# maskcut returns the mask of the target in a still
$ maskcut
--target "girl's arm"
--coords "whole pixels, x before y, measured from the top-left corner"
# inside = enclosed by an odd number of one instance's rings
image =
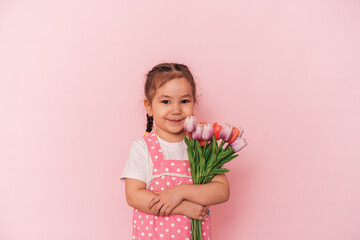
[[[215,175],[211,182],[206,184],[186,184],[181,187],[181,185],[179,185],[183,198],[184,199],[203,205],[209,206],[225,202],[229,199],[230,195],[230,189],[228,181],[226,176],[223,172],[223,174],[219,174]]]
[[[181,200],[186,200],[206,206],[222,203],[228,200],[230,195],[230,191],[229,184],[227,178],[225,174],[216,174],[210,183],[204,184],[184,184],[180,185],[167,189],[163,191],[155,192],[159,194],[149,202],[148,208],[157,212],[161,215],[166,215],[170,213],[177,205],[177,203],[183,201]]]
[[[150,191],[146,190],[146,185],[144,182],[134,179],[127,178],[125,181],[125,186],[126,200],[129,205],[141,211],[149,214],[158,215],[159,211],[154,208],[148,208],[148,205],[152,199],[156,198],[158,196]],[[187,216],[187,217],[199,220],[205,220],[207,208],[199,204],[191,202],[192,201],[182,200],[173,210],[170,214],[179,214]],[[154,206],[158,206],[155,203]]]

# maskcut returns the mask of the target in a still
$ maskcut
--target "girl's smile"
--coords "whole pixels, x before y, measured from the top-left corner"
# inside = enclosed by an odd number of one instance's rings
[[[185,117],[193,115],[194,105],[194,99],[192,93],[192,88],[189,82],[184,78],[176,78],[171,80],[162,86],[156,89],[155,95],[151,103],[147,100],[145,100],[145,107],[148,114],[154,118],[156,133],[159,137],[169,142],[177,142],[181,141],[185,135],[185,132],[183,128]]]
[[[182,122],[184,119],[178,119],[180,120],[173,119],[175,120],[169,119],[167,120],[174,124],[178,124]]]

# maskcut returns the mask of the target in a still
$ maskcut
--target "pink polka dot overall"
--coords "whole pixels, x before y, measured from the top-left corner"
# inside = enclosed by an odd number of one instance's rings
[[[167,239],[188,240],[192,239],[190,218],[182,215],[157,216],[145,213],[137,209],[134,209],[133,214],[133,239],[143,240],[146,239],[152,239],[156,240]],[[143,137],[147,144],[153,164],[153,168],[151,181],[149,185],[149,191],[155,191],[163,190],[182,184],[192,184],[192,180],[188,160],[166,160],[164,159],[160,145],[155,132],[151,132]],[[202,222],[202,227],[203,239],[210,239],[210,216],[207,220]]]

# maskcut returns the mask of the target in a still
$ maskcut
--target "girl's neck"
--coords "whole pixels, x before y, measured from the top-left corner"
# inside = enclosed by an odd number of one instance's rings
[[[177,133],[170,133],[163,131],[159,130],[161,131],[155,129],[155,133],[163,140],[167,141],[168,142],[179,142],[183,141],[184,137],[186,134],[186,132],[184,131]]]

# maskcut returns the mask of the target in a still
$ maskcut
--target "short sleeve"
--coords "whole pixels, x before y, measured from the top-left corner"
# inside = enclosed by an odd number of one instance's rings
[[[147,146],[144,140],[142,139],[138,139],[132,143],[129,153],[129,155],[126,163],[121,177],[120,180],[124,181],[126,177],[127,178],[130,178],[139,180],[145,182],[143,183],[147,183],[147,167],[148,153]]]

